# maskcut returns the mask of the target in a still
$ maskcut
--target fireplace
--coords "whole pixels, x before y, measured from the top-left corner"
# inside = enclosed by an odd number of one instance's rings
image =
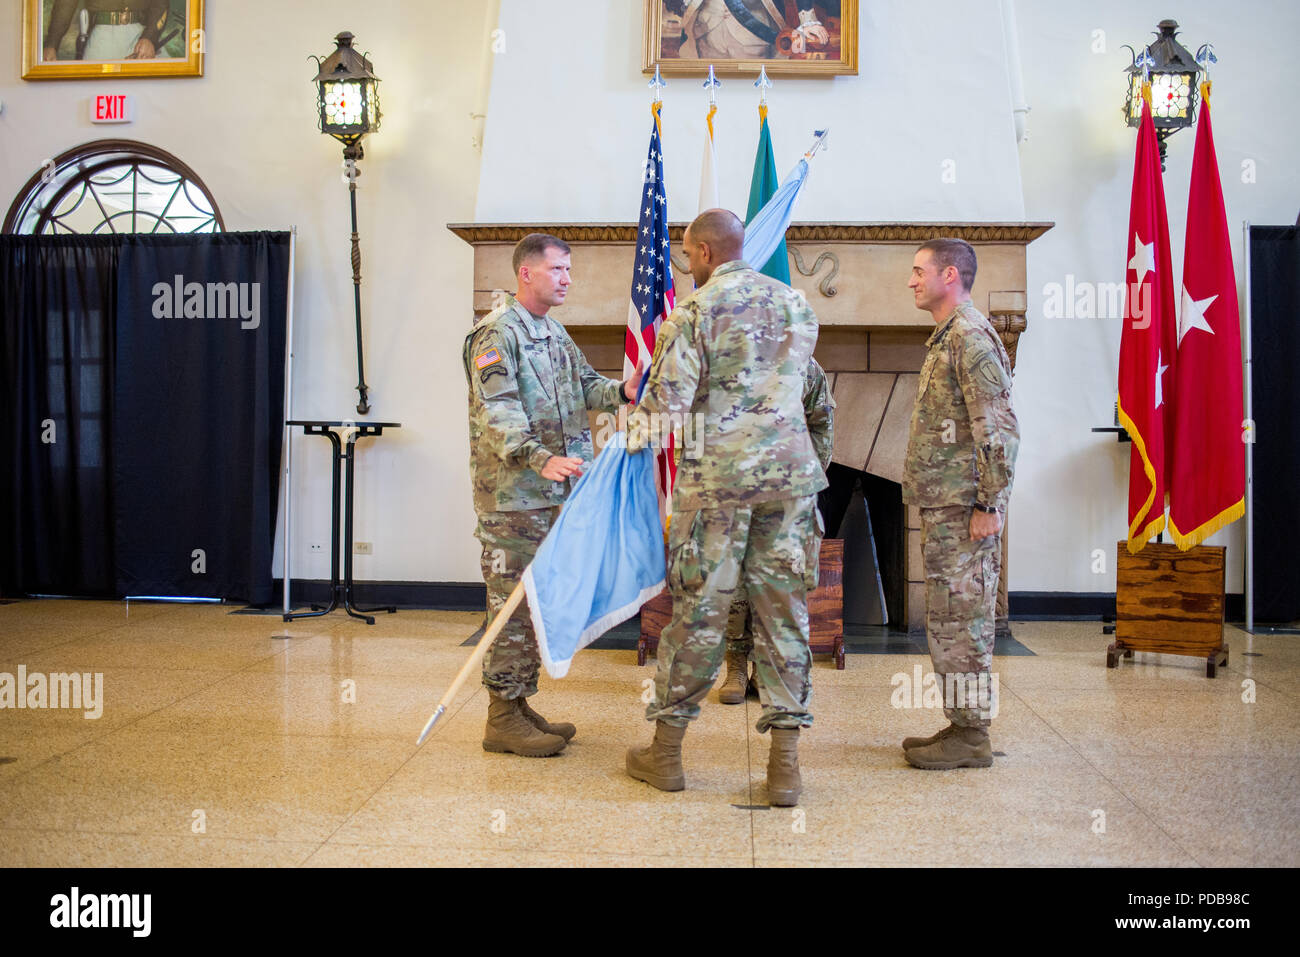
[[[1052,227],[1053,223],[794,223],[787,232],[793,287],[803,290],[821,323],[816,356],[828,374],[837,405],[833,462],[865,488],[884,592],[883,605],[891,625],[915,631],[924,628],[924,575],[920,549],[919,512],[891,497],[901,478],[909,424],[925,342],[935,326],[929,314],[916,311],[907,283],[916,246],[929,239],[942,236],[963,238],[974,245],[980,265],[971,298],[999,332],[1015,366],[1017,340],[1026,327],[1026,245]],[[564,306],[553,310],[598,371],[620,378],[636,231],[633,223],[527,224],[451,224],[448,228],[474,247],[474,319],[491,311],[495,295],[514,289],[510,260],[514,244],[528,232],[550,232],[572,245],[573,285]],[[1012,521],[1003,540],[1003,569],[998,602],[998,632],[1006,635],[1006,543]],[[673,254],[675,288],[683,298],[693,286],[683,256]],[[685,223],[670,226],[671,242],[679,244]]]

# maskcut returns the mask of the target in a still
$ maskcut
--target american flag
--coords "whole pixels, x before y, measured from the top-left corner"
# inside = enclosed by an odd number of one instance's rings
[[[648,367],[653,354],[657,332],[663,320],[674,308],[674,295],[668,231],[667,202],[664,188],[659,115],[661,103],[653,106],[653,122],[642,184],[636,254],[625,343],[624,376],[630,376],[639,365]],[[670,443],[659,455],[658,479],[666,514],[676,470]]]

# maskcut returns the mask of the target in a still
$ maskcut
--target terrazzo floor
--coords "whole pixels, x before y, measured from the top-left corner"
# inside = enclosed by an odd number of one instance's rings
[[[1230,663],[1211,681],[1194,659],[1141,654],[1108,671],[1100,625],[1088,622],[1014,622],[1014,635],[1033,655],[995,657],[1000,694],[992,769],[926,773],[906,766],[899,741],[943,726],[941,711],[893,707],[895,680],[929,659],[913,654],[851,654],[842,672],[823,657],[814,664],[814,726],[801,737],[804,794],[798,809],[768,808],[764,780],[768,738],[753,731],[759,705],[722,706],[713,693],[683,742],[687,791],[663,794],[624,775],[623,751],[650,738],[640,696],[654,664],[638,667],[632,651],[587,649],[562,681],[543,680],[534,705],[550,718],[575,721],[579,734],[562,755],[547,760],[486,753],[480,748],[487,698],[476,681],[465,688],[424,747],[414,746],[418,731],[468,653],[461,645],[481,623],[481,614],[409,610],[379,616],[374,627],[336,615],[284,624],[275,616],[233,614],[230,606],[28,599],[0,606],[0,674],[102,673],[101,716],[70,709],[0,707],[0,866],[709,866],[961,865],[1294,866],[1300,863],[1300,636],[1250,636],[1229,625]]]

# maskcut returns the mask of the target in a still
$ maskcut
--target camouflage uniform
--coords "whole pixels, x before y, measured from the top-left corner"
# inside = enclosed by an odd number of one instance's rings
[[[622,402],[620,382],[603,377],[592,369],[560,323],[548,317],[533,316],[511,296],[502,305],[478,321],[464,342],[463,359],[469,390],[470,471],[478,525],[475,533],[482,545],[481,563],[488,594],[489,613],[495,614],[507,600],[578,479],[552,482],[539,474],[551,455],[592,460],[593,451],[587,410],[615,411]],[[483,660],[483,685],[506,699],[536,694],[540,659],[526,603],[521,603]]]
[[[1006,513],[1019,441],[1018,421],[1011,405],[1011,365],[1002,343],[984,316],[968,301],[959,304],[953,315],[938,326],[927,342],[929,351],[921,370],[904,469],[903,502],[919,507],[926,582],[926,628],[935,674],[986,673],[991,670],[1002,534],[972,542],[969,527],[975,503]],[[990,718],[978,708],[944,708],[950,722],[967,727],[987,727]]]
[[[806,591],[815,586],[821,535],[815,494],[828,485],[817,455],[821,429],[829,426],[829,413],[811,425],[803,408],[809,365],[818,332],[817,320],[807,303],[785,284],[758,273],[740,260],[719,265],[707,282],[677,306],[661,327],[644,397],[629,420],[628,447],[633,451],[648,444],[649,413],[703,415],[703,455],[681,460],[674,489],[668,581],[673,599],[673,618],[660,637],[654,701],[647,707],[647,718],[682,727],[699,714],[699,705],[713,684],[724,655],[724,630],[736,588],[744,585],[751,603],[762,709],[757,729],[806,727],[812,722]]]
[[[825,373],[817,361],[810,358],[805,380],[803,400],[806,420],[818,459],[824,473],[830,463],[833,447],[833,412],[835,405]],[[726,630],[727,649],[749,657],[753,648],[752,614],[742,585],[731,603]]]

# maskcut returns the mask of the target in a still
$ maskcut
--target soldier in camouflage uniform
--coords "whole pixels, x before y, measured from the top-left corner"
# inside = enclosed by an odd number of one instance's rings
[[[742,585],[738,590],[729,610],[726,632],[726,676],[719,690],[719,702],[726,704],[742,704],[750,687],[756,694],[758,689],[757,673],[749,675],[749,660],[753,650],[752,614]],[[806,374],[803,399],[805,416],[819,461],[824,473],[830,462],[833,446],[833,412],[835,405],[825,373],[816,360],[810,358]]]
[[[993,757],[987,729],[994,709],[990,676],[995,632],[995,606],[1000,570],[1002,517],[1010,494],[1019,439],[1018,422],[1011,403],[1011,370],[1008,356],[996,332],[969,300],[977,263],[973,249],[961,239],[937,239],[923,245],[915,256],[910,285],[918,308],[931,312],[937,324],[920,374],[904,469],[903,500],[919,507],[926,582],[926,630],[935,673],[943,678],[948,727],[928,738],[906,738],[903,743],[906,760],[915,767],[929,769],[991,766]]]
[[[639,373],[624,383],[602,377],[591,368],[562,325],[547,315],[548,308],[562,304],[571,280],[569,246],[548,234],[529,234],[516,247],[513,260],[519,290],[476,323],[464,343],[463,360],[469,391],[470,470],[490,615],[495,615],[508,599],[582,473],[582,464],[594,457],[587,410],[615,411],[639,386]],[[560,752],[577,731],[571,723],[547,723],[525,700],[536,693],[540,656],[526,603],[522,601],[484,658],[482,680],[490,695],[489,716],[483,744],[484,749],[540,757]]]
[[[696,715],[721,666],[728,610],[738,587],[744,585],[752,608],[762,711],[757,730],[773,732],[767,778],[771,803],[793,806],[801,788],[796,752],[799,730],[812,724],[806,591],[815,587],[820,537],[815,494],[827,485],[804,409],[805,382],[818,331],[815,313],[788,285],[760,274],[741,260],[744,226],[727,210],[708,210],[691,223],[682,243],[698,288],[675,309],[660,329],[645,394],[629,421],[628,449],[634,451],[646,445],[650,414],[687,414],[703,416],[703,455],[683,458],[678,468],[670,529],[668,582],[673,600],[673,618],[660,637],[654,700],[647,707],[647,719],[657,721],[652,745],[627,752],[628,775],[666,791],[685,787],[679,748],[687,725]]]

